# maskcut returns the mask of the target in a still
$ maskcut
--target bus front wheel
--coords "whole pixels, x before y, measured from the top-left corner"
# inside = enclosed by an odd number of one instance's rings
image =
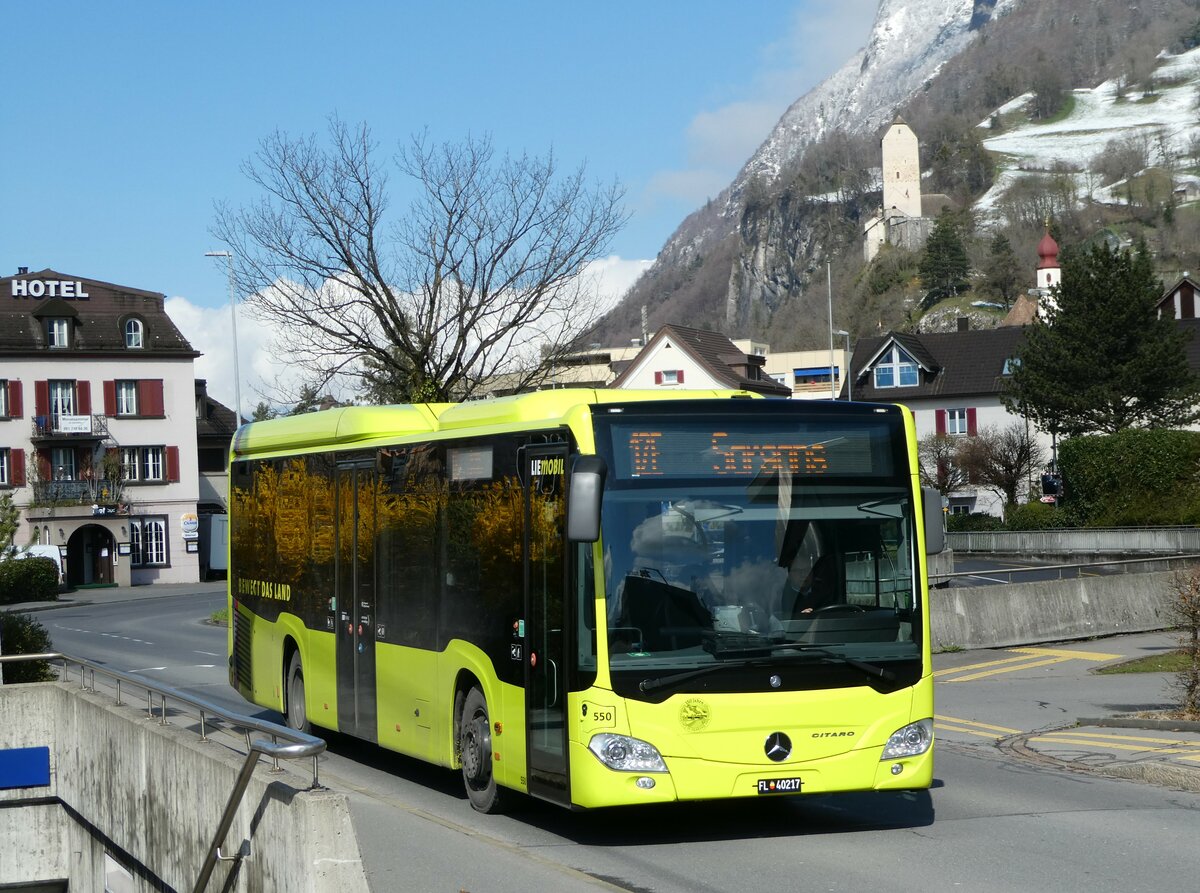
[[[289,662],[286,680],[286,692],[285,717],[287,726],[303,733],[309,733],[312,728],[307,716],[304,676],[300,654],[297,650],[292,655]]]
[[[493,773],[493,758],[491,740],[491,729],[486,700],[480,689],[472,687],[463,701],[459,725],[459,747],[463,779],[466,792],[473,808],[484,813],[497,813],[500,808],[500,796]]]

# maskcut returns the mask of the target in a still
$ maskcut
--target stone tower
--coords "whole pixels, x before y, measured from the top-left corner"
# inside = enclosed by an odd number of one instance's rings
[[[922,216],[919,153],[919,144],[916,134],[901,118],[897,117],[882,137],[882,177],[883,207],[885,216],[894,209],[908,217],[917,218]]]

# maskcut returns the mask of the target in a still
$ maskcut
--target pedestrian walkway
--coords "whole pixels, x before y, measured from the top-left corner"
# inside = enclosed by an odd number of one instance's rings
[[[1097,674],[1096,669],[1171,650],[1177,645],[1173,633],[1152,633],[1081,642],[935,655],[936,704],[935,729],[939,741],[970,746],[991,746],[1036,762],[1050,762],[1065,768],[1139,780],[1185,790],[1200,791],[1200,723],[1164,719],[1172,706],[1170,673]]]
[[[83,588],[61,592],[56,601],[27,602],[0,605],[0,611],[25,613],[84,606],[94,604],[103,604],[195,594],[209,594],[226,590],[226,580],[186,583],[162,583],[132,586],[120,586],[97,588]]]

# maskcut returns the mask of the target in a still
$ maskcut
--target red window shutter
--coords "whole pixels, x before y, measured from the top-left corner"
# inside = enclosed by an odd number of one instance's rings
[[[677,370],[677,381],[680,385],[684,383],[684,370]]]
[[[24,450],[19,448],[14,448],[10,450],[10,467],[9,471],[10,479],[10,483],[15,487],[20,487],[25,486],[26,481],[25,464],[25,457]]]
[[[106,416],[114,416],[117,414],[116,391],[116,381],[107,380],[102,383],[103,392],[104,412]]]
[[[167,446],[165,449],[166,461],[166,473],[168,482],[178,482],[180,478],[179,448],[175,446]]]
[[[76,382],[77,411],[79,415],[91,415],[90,381],[81,380]]]
[[[8,407],[9,417],[14,418],[19,418],[23,417],[22,393],[22,383],[19,381],[8,381]]]
[[[137,382],[138,402],[138,414],[144,417],[150,417],[161,418],[165,416],[164,405],[163,380],[141,380]]]
[[[38,475],[43,482],[47,482],[53,480],[53,475],[50,461],[48,453],[42,450],[37,450]]]
[[[935,433],[938,435],[945,435],[947,426],[947,415],[946,410],[939,409],[935,411]]]
[[[49,415],[49,382],[45,380],[35,382],[35,415],[45,417]]]
[[[967,408],[967,432],[969,436],[976,436],[977,432],[977,423],[976,408]]]
[[[654,374],[655,385],[661,385],[663,382],[663,373],[660,371],[656,371]]]

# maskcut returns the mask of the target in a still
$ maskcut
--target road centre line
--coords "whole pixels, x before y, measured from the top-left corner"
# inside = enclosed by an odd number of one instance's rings
[[[1052,657],[1037,661],[1029,661],[1019,664],[1007,666],[955,678],[942,680],[946,683],[954,683],[970,681],[1011,672],[1062,663],[1066,662],[1070,658],[1060,657]]]
[[[936,727],[940,729],[944,732],[953,732],[959,734],[965,734],[983,738],[993,741],[998,741],[1000,737],[993,733],[971,730],[973,729],[951,727],[938,723]]]
[[[1019,734],[1022,730],[1010,728],[973,721],[934,714],[935,722],[946,723],[950,723],[1009,734]]]
[[[1028,660],[1027,656],[1016,657],[996,660],[957,667],[938,670],[933,673],[935,678],[939,676],[973,670],[1024,662]]]

